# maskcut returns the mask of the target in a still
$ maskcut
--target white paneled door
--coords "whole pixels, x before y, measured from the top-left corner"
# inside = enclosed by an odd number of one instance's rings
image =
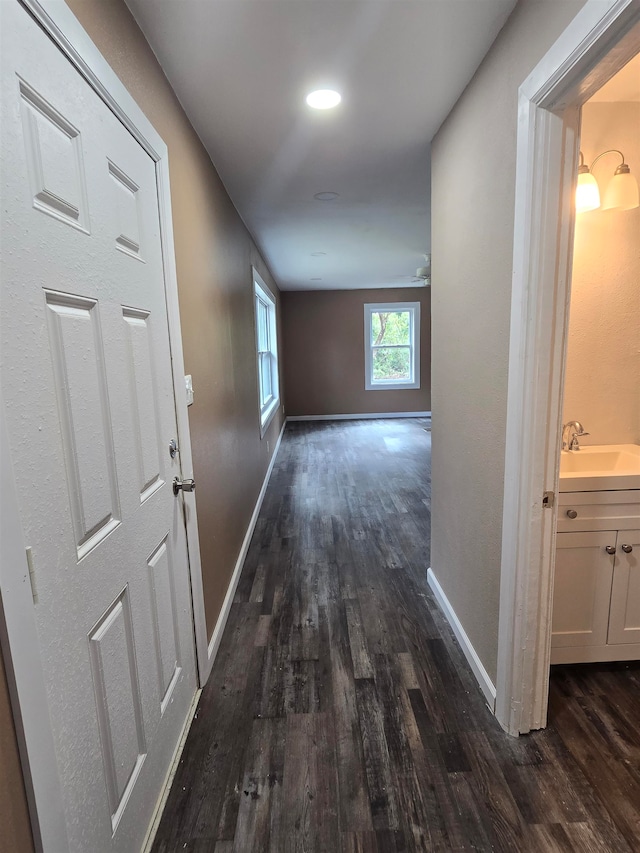
[[[32,573],[35,612],[48,706],[41,709],[43,721],[50,718],[70,849],[77,852],[139,851],[196,689],[196,675],[186,539],[181,498],[173,495],[172,479],[180,474],[180,456],[170,457],[169,442],[176,437],[176,418],[161,246],[155,163],[19,3],[2,0],[2,205],[1,378],[21,522]]]

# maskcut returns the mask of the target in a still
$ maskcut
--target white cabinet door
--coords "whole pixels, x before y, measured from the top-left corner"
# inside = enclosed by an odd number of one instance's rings
[[[30,550],[37,594],[34,606],[48,703],[40,713],[52,728],[70,849],[84,853],[132,853],[140,849],[196,688],[192,617],[182,499],[173,496],[172,478],[180,473],[180,461],[169,456],[169,442],[177,434],[165,296],[155,163],[18,2],[2,2],[1,142],[2,146],[2,273],[0,321],[2,380],[9,440],[25,542]]]
[[[606,546],[616,547],[616,531],[610,532],[563,533],[557,534],[557,547],[554,586],[554,600],[552,630],[552,648],[583,646],[600,646],[606,644],[607,638],[613,569],[615,556],[607,553]]]
[[[617,644],[640,643],[640,530],[618,531],[611,600],[610,618],[608,636],[608,643]]]

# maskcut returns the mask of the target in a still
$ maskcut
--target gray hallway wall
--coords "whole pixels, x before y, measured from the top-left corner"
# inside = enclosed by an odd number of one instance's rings
[[[502,521],[505,431],[512,268],[518,88],[584,4],[582,0],[521,0],[495,41],[476,74],[438,132],[432,146],[432,390],[432,568],[491,679],[496,677]]]

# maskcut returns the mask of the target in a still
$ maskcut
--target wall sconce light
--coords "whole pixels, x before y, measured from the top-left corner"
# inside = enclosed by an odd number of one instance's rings
[[[629,167],[625,162],[623,153],[616,149],[610,149],[598,155],[593,161],[590,167],[584,164],[583,155],[581,151],[576,192],[576,211],[580,213],[594,210],[599,208],[629,210],[640,206],[640,194],[637,181],[630,171]],[[610,153],[618,154],[622,160],[608,184],[604,196],[604,202],[601,206],[599,187],[592,171],[597,161],[602,157]]]

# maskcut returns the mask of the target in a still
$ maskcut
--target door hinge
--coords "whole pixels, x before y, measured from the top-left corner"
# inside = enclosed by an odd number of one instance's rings
[[[555,501],[555,493],[552,491],[546,491],[543,493],[542,504],[543,508],[553,508]]]
[[[33,601],[34,605],[38,603],[38,596],[32,552],[31,546],[26,548],[26,553],[28,569]]]

